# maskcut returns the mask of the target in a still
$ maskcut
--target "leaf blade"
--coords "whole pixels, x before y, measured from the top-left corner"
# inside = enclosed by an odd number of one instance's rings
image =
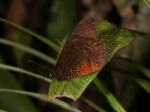
[[[87,76],[80,77],[72,79],[72,82],[64,81],[58,81],[54,79],[53,79],[49,89],[48,98],[50,100],[54,99],[56,97],[68,97],[74,99],[72,100],[77,100],[81,95],[86,88],[92,81],[96,76],[98,73],[98,71]],[[104,43],[107,50],[106,60],[104,65],[103,66],[109,61],[117,50],[127,45],[133,41],[137,36],[131,31],[127,29],[120,29],[113,26],[111,27],[108,25],[109,26],[107,30],[106,31],[106,26],[105,29],[103,32],[99,31],[100,30],[102,29],[100,25],[102,25],[102,22],[98,23],[100,24],[97,23],[98,26],[96,26],[97,28],[99,27],[98,31],[99,33],[99,37]],[[74,90],[73,87],[77,89],[75,91],[78,91],[78,93],[74,93],[70,91],[74,91]],[[74,85],[76,85],[77,86],[76,88]],[[77,87],[79,87],[80,87],[79,90]],[[71,83],[73,82],[74,84]],[[67,88],[66,85],[66,84],[67,84]],[[65,87],[66,89],[64,90]]]

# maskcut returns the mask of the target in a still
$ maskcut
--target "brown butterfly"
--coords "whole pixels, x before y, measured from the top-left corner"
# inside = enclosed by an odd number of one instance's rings
[[[85,18],[79,22],[72,33],[70,35],[66,42],[62,51],[58,59],[55,70],[53,75],[56,79],[61,81],[71,79],[76,77],[88,75],[101,69],[104,63],[106,56],[106,49],[103,42],[100,40],[99,40],[95,26],[91,20],[87,18]]]

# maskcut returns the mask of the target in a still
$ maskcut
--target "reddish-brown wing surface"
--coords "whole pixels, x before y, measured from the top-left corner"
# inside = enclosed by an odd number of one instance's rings
[[[65,80],[70,79],[81,76],[87,75],[93,72],[95,72],[101,69],[101,68],[104,63],[106,56],[106,50],[104,44],[99,40],[96,29],[92,21],[87,18],[85,18],[79,22],[72,33],[71,34],[66,42],[57,62],[55,71],[55,78],[59,80]]]

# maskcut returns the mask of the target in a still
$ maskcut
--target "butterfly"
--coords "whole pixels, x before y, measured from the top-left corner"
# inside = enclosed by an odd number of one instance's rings
[[[86,18],[84,18],[78,23],[73,31],[70,35],[65,44],[60,54],[57,62],[56,65],[53,76],[58,80],[61,81],[67,80],[78,77],[88,75],[91,73],[98,71],[102,68],[103,65],[106,58],[106,49],[104,44],[98,37],[98,36],[95,25],[94,24],[90,19]]]

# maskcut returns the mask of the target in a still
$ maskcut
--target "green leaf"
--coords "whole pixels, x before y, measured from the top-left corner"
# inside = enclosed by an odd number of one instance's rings
[[[147,5],[150,9],[150,0],[144,0],[144,1]]]
[[[136,35],[131,31],[127,29],[120,29],[115,27],[115,25],[113,25],[110,28],[111,25],[112,24],[106,23],[110,25],[110,26],[107,28],[101,25],[104,25],[102,21],[98,22],[97,20],[96,25],[97,25],[96,27],[99,34],[99,38],[103,41],[107,50],[106,59],[105,64],[109,61],[117,50],[127,45],[133,41],[136,37]],[[90,75],[76,78],[74,78],[71,80],[64,81],[60,81],[53,79],[49,89],[48,99],[51,100],[57,97],[68,97],[74,99],[72,100],[77,100],[81,95],[86,88],[92,81],[96,76],[99,73],[97,72],[91,74]],[[102,31],[104,32],[100,31],[104,28],[106,28]]]
[[[95,24],[98,34],[99,33],[110,30],[110,29],[114,29],[118,27],[114,24],[104,20],[98,20],[100,21],[96,21]]]

